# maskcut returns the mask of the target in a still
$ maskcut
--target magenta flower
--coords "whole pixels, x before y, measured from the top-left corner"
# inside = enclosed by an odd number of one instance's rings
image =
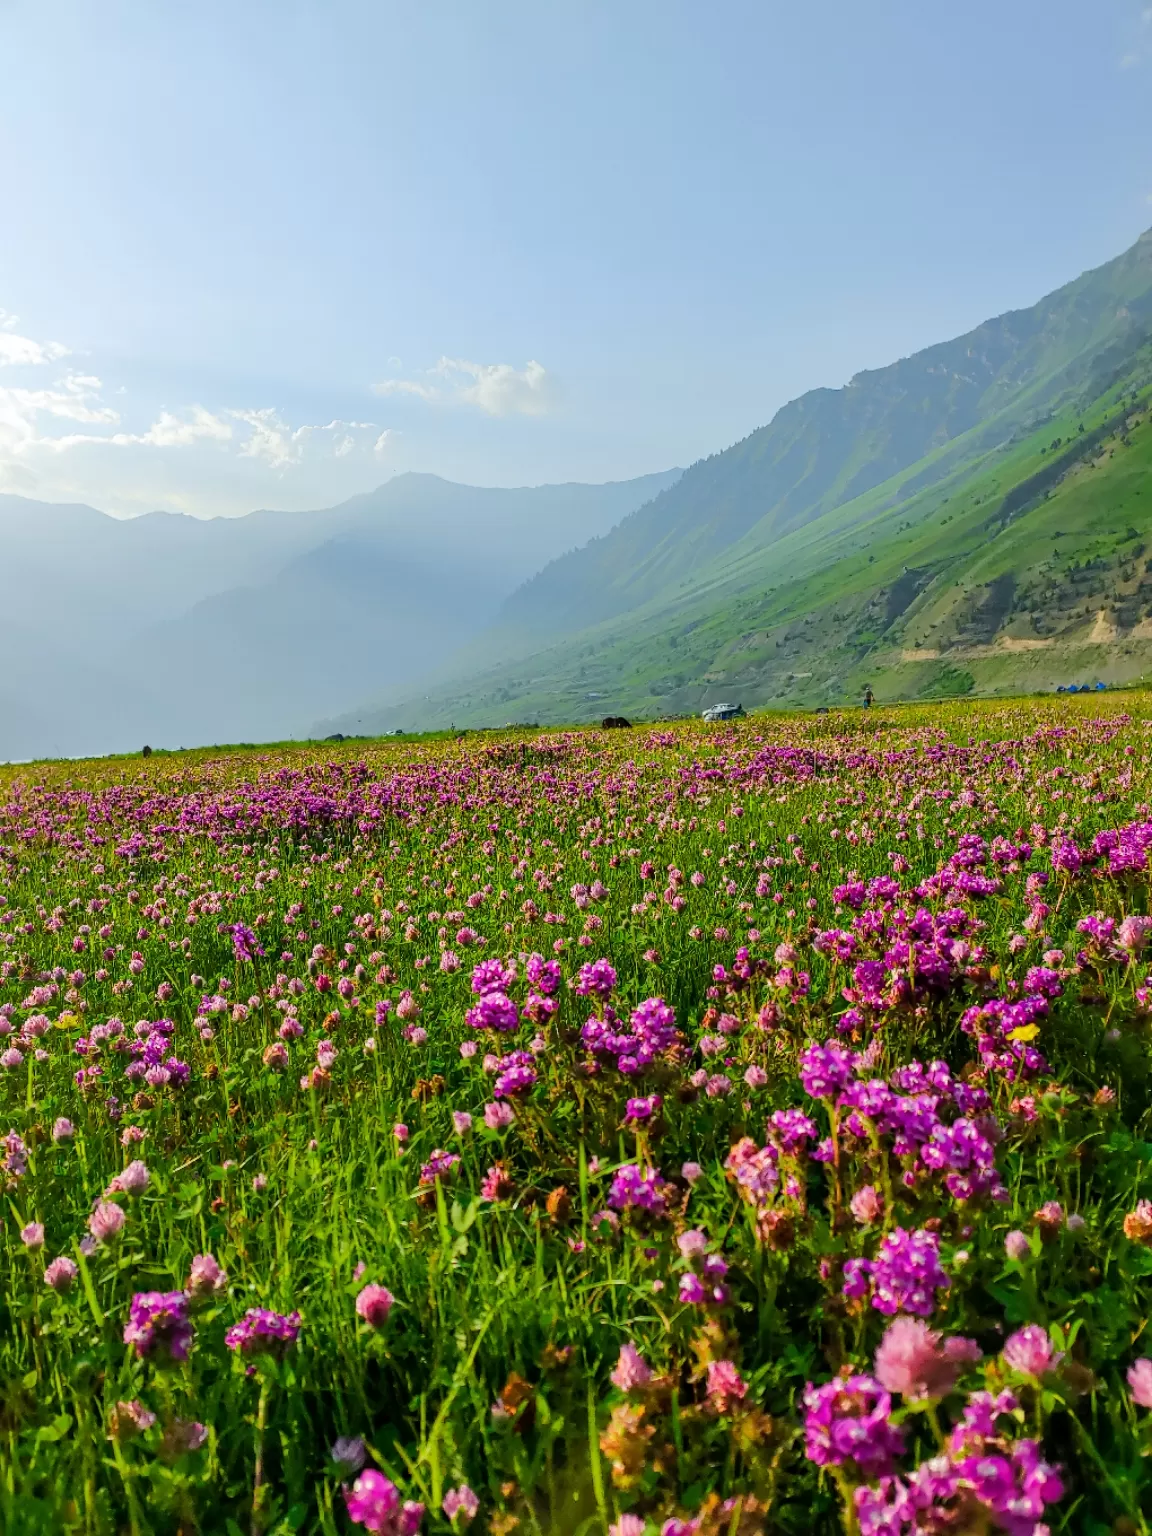
[[[414,1536],[419,1529],[425,1511],[422,1504],[411,1502],[401,1503],[397,1487],[383,1474],[373,1468],[360,1473],[350,1489],[345,1489],[344,1496],[349,1516],[354,1523],[361,1525],[374,1536]]]

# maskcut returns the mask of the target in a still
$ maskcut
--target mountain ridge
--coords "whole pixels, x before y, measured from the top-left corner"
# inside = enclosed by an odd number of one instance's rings
[[[492,635],[476,646],[516,657],[433,690],[430,700],[360,713],[363,720],[385,724],[479,723],[507,710],[524,718],[588,718],[609,698],[613,708],[651,713],[663,707],[692,708],[709,701],[709,687],[743,679],[752,703],[779,697],[770,665],[756,678],[723,660],[732,646],[756,647],[738,633],[744,620],[768,626],[789,583],[800,593],[789,623],[818,611],[823,569],[862,591],[932,519],[971,486],[982,486],[972,536],[986,539],[996,508],[1046,462],[1046,434],[1076,433],[1076,413],[1088,411],[1093,432],[1129,391],[1152,380],[1152,230],[1124,253],[1038,301],[882,369],[865,370],[840,390],[817,390],[783,407],[769,425],[689,468],[675,485],[584,549],[558,559],[510,595]],[[813,457],[791,428],[831,402],[849,402],[864,425],[819,472],[819,497],[803,486]],[[755,476],[754,448],[778,440],[785,422],[783,450],[799,456],[782,494],[766,506],[765,480]],[[746,479],[753,492],[732,510],[714,496],[696,516],[699,487],[734,467],[726,482],[733,497]],[[980,352],[972,338],[982,339],[982,368],[969,368],[957,407],[955,369],[944,379],[941,360]],[[791,689],[790,699],[843,697],[825,668],[826,684]],[[845,688],[871,652],[870,644],[839,659]],[[945,580],[930,537],[924,589]],[[903,384],[927,377],[938,394],[926,396]],[[899,435],[907,428],[921,455],[910,459]],[[918,600],[915,577],[896,605]],[[925,398],[943,403],[943,414],[926,411]],[[905,580],[899,560],[888,588]],[[792,667],[795,682],[814,674]]]

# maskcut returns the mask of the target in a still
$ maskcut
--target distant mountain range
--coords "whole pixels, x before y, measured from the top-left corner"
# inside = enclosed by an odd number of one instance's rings
[[[785,406],[767,427],[693,467],[609,532],[552,562],[508,597],[495,624],[471,649],[491,663],[406,705],[357,711],[361,729],[498,722],[510,718],[562,721],[612,713],[692,711],[729,694],[747,704],[827,704],[853,698],[866,681],[883,697],[1052,685],[1083,673],[1121,680],[1152,669],[1152,620],[1143,546],[1152,547],[1152,464],[1147,409],[1152,372],[1152,230],[1121,256],[1043,299],[885,368],[858,374],[843,390],[818,389]]]
[[[305,733],[319,715],[344,710],[392,682],[412,687],[494,622],[507,595],[550,560],[606,531],[675,481],[678,470],[626,482],[502,490],[462,487],[428,475],[404,475],[332,509],[296,513],[255,512],[247,517],[205,520],[161,513],[121,522],[84,505],[51,505],[0,495],[0,760],[237,740],[261,741]]]

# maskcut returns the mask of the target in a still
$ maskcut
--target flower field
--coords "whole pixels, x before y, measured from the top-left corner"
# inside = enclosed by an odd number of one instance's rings
[[[341,1532],[753,1536],[760,1532],[1146,1532],[1152,1501],[1152,1141],[1151,697],[1136,695],[646,728],[207,753],[0,769],[0,1532],[177,1533]]]

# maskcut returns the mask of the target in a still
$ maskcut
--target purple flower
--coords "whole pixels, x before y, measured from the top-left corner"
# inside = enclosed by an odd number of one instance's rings
[[[351,1476],[361,1471],[366,1461],[366,1448],[362,1437],[347,1437],[341,1436],[336,1439],[330,1448],[330,1457],[344,1476]]]
[[[282,1357],[297,1340],[301,1324],[300,1314],[296,1311],[286,1316],[265,1308],[252,1308],[247,1311],[241,1321],[226,1331],[225,1340],[227,1347],[245,1357],[268,1355]]]
[[[903,1451],[903,1433],[890,1423],[891,1397],[875,1379],[863,1374],[838,1377],[818,1388],[809,1383],[804,1395],[806,1451],[808,1458],[819,1466],[840,1466],[851,1464],[866,1478],[881,1476],[890,1470],[893,1459]]]
[[[604,958],[582,965],[573,988],[581,996],[594,996],[604,1000],[610,996],[617,984],[617,973],[609,961]]]
[[[478,962],[474,969],[471,980],[471,990],[480,998],[492,993],[507,993],[516,979],[516,966],[510,962],[507,966],[496,957]]]
[[[502,991],[491,991],[481,996],[476,1006],[467,1011],[465,1018],[469,1027],[476,1030],[491,1030],[498,1033],[512,1033],[519,1027],[519,1015],[515,1003]]]
[[[535,953],[528,957],[525,967],[525,974],[532,989],[546,997],[551,997],[559,990],[561,983],[561,970],[559,962],[555,960],[544,960],[541,955]]]
[[[801,1084],[810,1097],[828,1099],[843,1091],[854,1081],[857,1054],[834,1042],[827,1045],[810,1044],[801,1054],[799,1063]]]
[[[635,1097],[627,1100],[625,1111],[625,1120],[634,1124],[644,1123],[659,1113],[663,1101],[661,1095],[653,1094],[643,1097]]]
[[[663,1185],[656,1170],[651,1168],[641,1168],[635,1164],[625,1164],[619,1168],[614,1177],[608,1197],[608,1204],[616,1210],[634,1209],[661,1215],[665,1212],[667,1204]]]
[[[230,928],[235,959],[241,963],[253,963],[257,957],[263,957],[265,952],[258,942],[253,930],[241,923],[235,923]]]
[[[420,1185],[430,1186],[448,1176],[453,1168],[460,1160],[459,1155],[434,1148],[428,1162],[422,1166],[420,1174]]]
[[[153,1291],[134,1294],[130,1307],[130,1318],[123,1331],[124,1342],[132,1347],[139,1358],[152,1357],[161,1361],[185,1362],[195,1333],[188,1315],[188,1295],[182,1291],[165,1293]]]
[[[925,1229],[910,1231],[897,1227],[883,1240],[875,1260],[851,1259],[845,1263],[843,1294],[847,1299],[861,1299],[871,1294],[871,1307],[887,1316],[902,1312],[925,1317],[930,1316],[936,1306],[936,1292],[949,1287],[950,1281],[940,1265],[939,1240],[936,1234]]]

